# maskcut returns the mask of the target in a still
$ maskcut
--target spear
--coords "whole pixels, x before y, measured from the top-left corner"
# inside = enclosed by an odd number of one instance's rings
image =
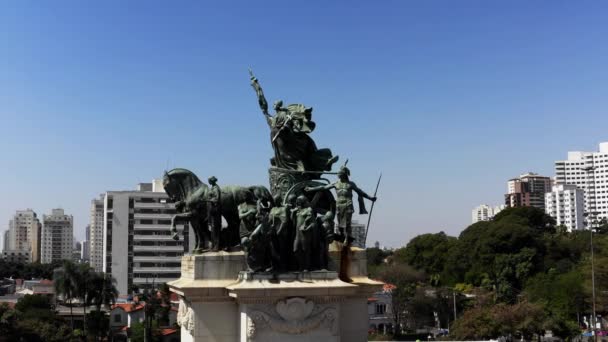
[[[375,203],[375,201],[373,201],[371,205],[370,211],[368,216],[368,220],[366,228],[364,237],[364,241],[363,246],[366,246],[366,243],[368,232],[371,219]],[[378,179],[376,188],[373,197],[376,197],[380,182],[382,177],[382,173],[380,173],[380,175]]]
[[[269,116],[268,109],[268,104],[265,97],[262,89],[259,83],[257,78],[255,77],[251,68],[249,68],[249,72],[250,76],[251,84],[257,95],[260,108],[265,116],[267,117]]]

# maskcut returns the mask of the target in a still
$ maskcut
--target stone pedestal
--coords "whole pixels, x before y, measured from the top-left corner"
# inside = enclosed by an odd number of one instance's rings
[[[181,326],[181,341],[235,342],[256,341],[367,341],[368,322],[367,299],[371,293],[379,290],[383,284],[367,279],[365,250],[352,248],[349,252],[349,262],[342,262],[340,251],[331,251],[332,271],[295,272],[276,275],[247,273],[243,252],[219,252],[183,257],[181,278],[168,284],[172,291],[180,296],[178,322]],[[340,273],[341,266],[346,268]]]

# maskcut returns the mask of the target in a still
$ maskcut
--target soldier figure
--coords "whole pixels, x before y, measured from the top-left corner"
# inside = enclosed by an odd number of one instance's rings
[[[271,224],[275,232],[274,247],[279,257],[274,259],[274,265],[276,265],[280,271],[287,271],[295,268],[295,262],[293,259],[293,249],[295,236],[293,215],[292,211],[295,207],[296,197],[294,194],[290,194],[283,205],[281,207],[281,198],[278,194],[274,200],[276,206],[271,209],[269,216]]]
[[[257,208],[256,203],[251,193],[247,193],[246,200],[242,203],[238,205],[238,209],[240,222],[240,228],[239,233],[241,240],[241,245],[246,248],[248,247],[250,241],[249,238],[251,234],[255,229],[257,225]]]
[[[217,183],[217,179],[215,176],[211,176],[208,180],[211,187],[206,193],[207,211],[207,219],[211,235],[212,251],[218,251],[220,247],[220,236],[222,223],[221,216],[221,190]]]
[[[363,198],[366,198],[372,201],[376,201],[377,198],[369,195],[362,190],[353,182],[349,180],[350,171],[346,166],[342,166],[338,172],[339,181],[325,186],[313,187],[309,187],[305,188],[305,191],[314,191],[335,189],[337,197],[336,204],[339,229],[344,232],[344,244],[350,244],[353,239],[351,238],[352,232],[351,224],[354,211],[354,207],[352,199],[353,195],[353,191],[357,193],[359,205],[359,214],[367,214],[364,203]]]
[[[294,251],[299,271],[308,271],[311,266],[312,240],[314,231],[316,224],[316,218],[312,208],[310,206],[308,200],[304,195],[299,195],[296,200],[297,209],[294,209],[295,214],[296,232],[294,243]]]

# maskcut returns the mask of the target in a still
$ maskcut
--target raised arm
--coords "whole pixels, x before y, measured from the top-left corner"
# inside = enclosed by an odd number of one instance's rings
[[[271,123],[271,118],[272,118],[268,112],[268,104],[262,89],[259,83],[257,78],[254,75],[251,69],[249,69],[251,84],[253,88],[256,93],[258,99],[258,103],[266,119],[269,126],[273,123]]]
[[[335,184],[326,184],[328,185],[313,187],[306,187],[305,186],[304,191],[309,192],[315,192],[323,190],[330,190],[334,188],[335,188]]]
[[[372,201],[376,201],[377,198],[369,195],[361,189],[353,182],[351,180],[350,184],[351,183],[352,188],[358,195],[368,199]]]

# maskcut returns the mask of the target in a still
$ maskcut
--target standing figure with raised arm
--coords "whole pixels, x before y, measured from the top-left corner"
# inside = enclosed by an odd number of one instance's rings
[[[372,201],[376,201],[377,198],[369,195],[359,188],[357,186],[354,182],[350,181],[350,171],[346,166],[342,166],[338,172],[338,176],[339,180],[335,183],[317,187],[309,187],[305,188],[305,191],[313,192],[315,191],[335,189],[337,197],[336,206],[339,228],[344,234],[344,244],[349,245],[353,240],[351,236],[352,232],[351,224],[354,211],[353,198],[353,191],[357,193],[359,205],[359,214],[367,214],[367,212],[363,198],[366,198]]]

